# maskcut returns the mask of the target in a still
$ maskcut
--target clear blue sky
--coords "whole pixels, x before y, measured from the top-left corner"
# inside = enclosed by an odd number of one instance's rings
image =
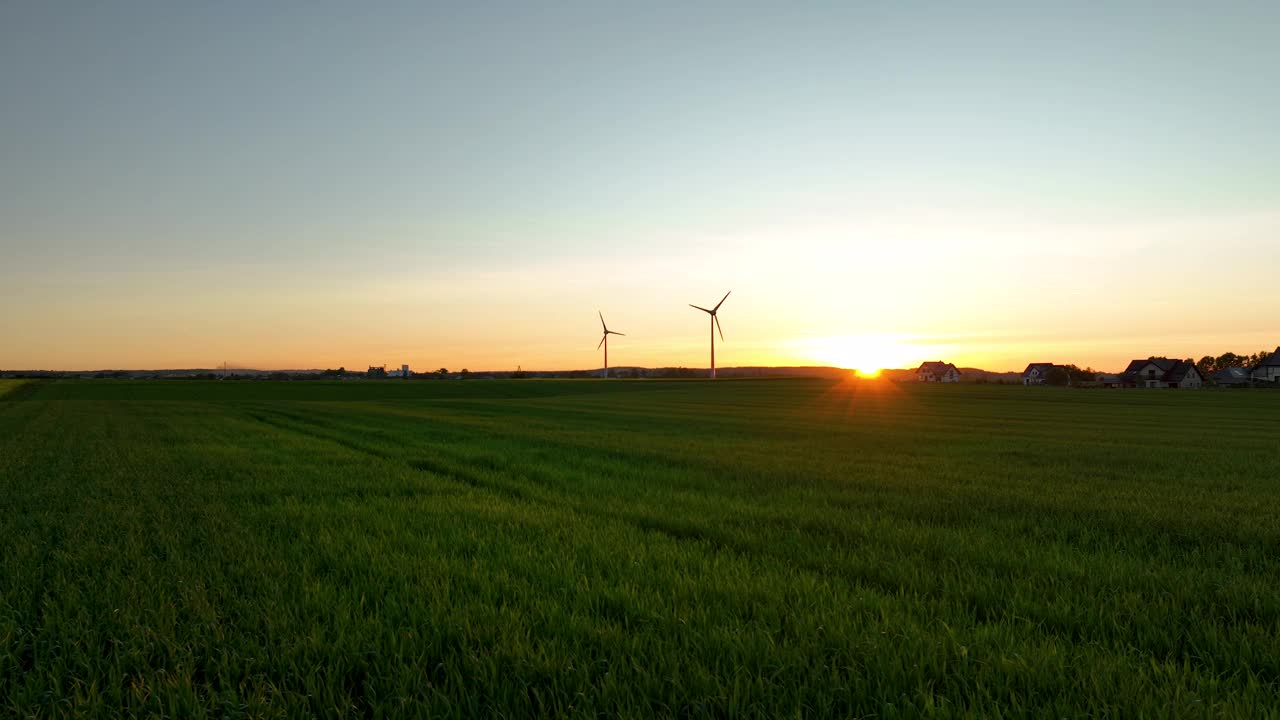
[[[1116,366],[1129,356],[1251,350],[1280,340],[1280,3],[811,3],[670,5],[482,3],[460,8],[414,3],[6,3],[0,7],[0,328],[0,367],[211,365],[226,359],[265,367],[378,364],[591,367],[597,307],[638,331],[614,348],[616,363],[705,363],[705,327],[681,305],[737,291],[726,311],[726,363],[789,361],[872,362],[831,356],[859,349],[904,363],[939,355],[1004,367],[1044,359]],[[1220,312],[1235,304],[1272,310],[1223,321]]]

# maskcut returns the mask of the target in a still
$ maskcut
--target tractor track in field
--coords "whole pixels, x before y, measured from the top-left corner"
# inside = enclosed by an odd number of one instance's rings
[[[38,391],[38,383],[34,381],[17,381],[17,384],[5,391],[0,384],[0,401],[19,401],[28,400],[34,397]]]
[[[526,502],[550,502],[521,491],[517,488],[491,482],[480,472],[466,468],[462,464],[421,457],[406,458],[329,432],[305,429],[299,425],[316,425],[283,413],[275,413],[295,420],[296,425],[258,412],[251,411],[247,414],[253,419],[281,431],[292,433],[309,439],[332,443],[357,453],[370,456],[396,466],[403,466],[412,471],[430,474],[435,477],[474,489],[490,491],[495,494]],[[509,466],[492,460],[487,464],[492,472],[509,474]],[[531,479],[511,473],[512,480]]]

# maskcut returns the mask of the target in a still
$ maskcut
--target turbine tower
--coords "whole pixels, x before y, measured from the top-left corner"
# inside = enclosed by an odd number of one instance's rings
[[[603,318],[602,313],[598,312],[602,324],[603,334],[600,344],[598,344],[597,349],[603,346],[604,350],[604,360],[603,377],[608,379],[608,335],[625,335],[625,334],[609,330]]]
[[[715,337],[718,330],[722,340],[724,340],[722,331],[718,322],[717,311],[731,292],[730,290],[713,309],[707,309],[690,303],[690,307],[698,309],[709,314],[711,323],[711,359],[710,376],[713,380],[716,376],[715,355]]]

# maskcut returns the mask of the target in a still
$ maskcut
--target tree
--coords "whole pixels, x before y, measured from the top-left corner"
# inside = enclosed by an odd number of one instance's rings
[[[437,371],[438,376],[443,379],[448,375],[448,370],[444,366]]]
[[[1065,367],[1059,366],[1055,366],[1046,373],[1045,380],[1046,384],[1056,386],[1064,386],[1068,384],[1071,378],[1070,371]]]
[[[1216,359],[1211,356],[1204,356],[1196,363],[1196,367],[1202,375],[1206,375],[1217,370]]]
[[[1097,376],[1097,372],[1091,368],[1082,369],[1072,363],[1068,365],[1063,366],[1068,374],[1069,379],[1071,383],[1090,382],[1096,380]]]

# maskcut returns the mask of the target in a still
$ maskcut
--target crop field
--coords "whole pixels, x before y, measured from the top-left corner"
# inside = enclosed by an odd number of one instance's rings
[[[998,386],[911,386],[810,380],[692,381],[473,381],[349,382],[58,381],[0,385],[0,715],[19,717],[1080,717],[1280,717],[1280,391],[1108,391]]]
[[[10,393],[15,391],[21,386],[26,384],[26,381],[13,379],[0,379],[0,398],[4,397]]]

